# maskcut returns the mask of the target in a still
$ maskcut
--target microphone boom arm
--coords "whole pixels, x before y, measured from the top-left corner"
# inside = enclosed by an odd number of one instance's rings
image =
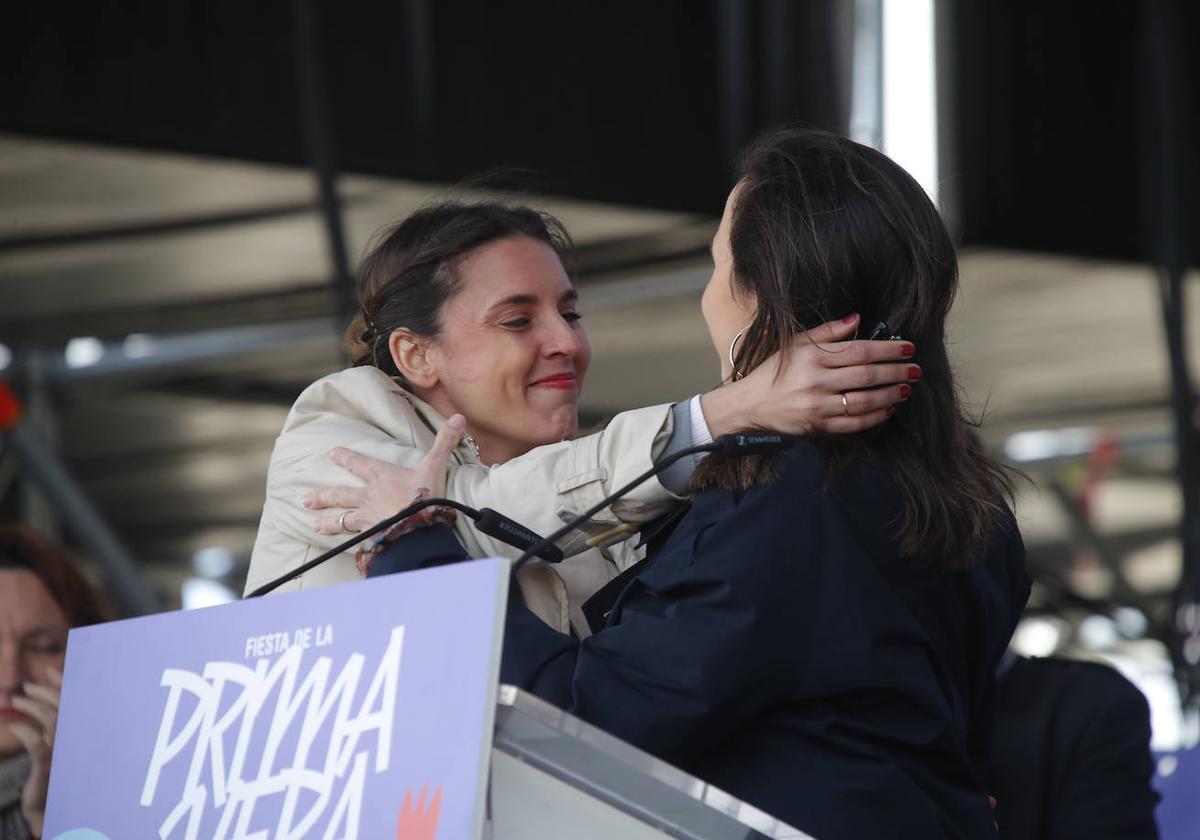
[[[511,567],[514,573],[548,545],[552,544],[600,511],[626,495],[639,485],[684,457],[703,452],[719,452],[727,456],[735,457],[756,452],[772,452],[789,446],[795,442],[794,436],[770,431],[748,431],[720,435],[709,443],[679,450],[657,461],[646,471],[598,503],[569,521],[565,525],[524,552]]]
[[[326,561],[348,550],[360,542],[390,527],[425,508],[437,505],[450,507],[462,512],[475,521],[478,530],[505,543],[527,549],[527,553],[539,556],[550,562],[560,562],[563,558],[561,550],[551,542],[543,539],[536,533],[490,508],[476,509],[447,498],[430,498],[418,501],[363,531],[355,533],[352,537],[320,555],[248,594],[247,598],[259,597],[266,594]]]

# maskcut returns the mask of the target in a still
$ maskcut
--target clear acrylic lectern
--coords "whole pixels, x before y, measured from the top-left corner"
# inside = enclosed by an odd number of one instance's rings
[[[485,834],[494,840],[637,840],[668,837],[690,840],[756,840],[760,838],[815,840],[804,832],[794,829],[708,784],[512,686],[501,685],[498,696],[488,802],[488,827]]]

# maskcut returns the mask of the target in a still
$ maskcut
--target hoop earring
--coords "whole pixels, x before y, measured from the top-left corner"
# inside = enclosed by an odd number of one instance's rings
[[[749,324],[735,335],[730,345],[729,352],[729,360],[732,376],[735,381],[743,378],[744,374],[737,370],[734,356],[736,344],[750,326]]]

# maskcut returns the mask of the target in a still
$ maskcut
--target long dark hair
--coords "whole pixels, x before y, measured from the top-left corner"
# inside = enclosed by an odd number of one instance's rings
[[[432,338],[440,333],[442,308],[461,286],[457,268],[461,261],[488,243],[520,234],[545,242],[564,260],[573,245],[566,230],[554,216],[526,207],[493,202],[466,203],[448,200],[422,208],[395,225],[384,228],[375,235],[358,270],[357,289],[361,310],[346,331],[345,344],[354,366],[374,365],[409,388],[393,361],[387,343],[393,331],[402,327],[421,337]]]
[[[832,133],[789,127],[762,136],[743,153],[730,227],[734,294],[754,295],[758,309],[734,360],[737,371],[749,372],[804,331],[846,313],[859,313],[868,329],[881,320],[915,344],[923,376],[909,400],[882,426],[861,434],[817,439],[834,474],[861,456],[875,461],[896,483],[904,501],[904,518],[897,533],[903,557],[938,569],[962,567],[972,563],[1008,516],[1001,499],[1013,491],[1005,468],[985,455],[960,404],[945,344],[945,322],[959,284],[955,247],[935,207],[914,179],[885,155]],[[756,476],[734,462],[716,463],[699,476],[701,485],[737,486],[769,479],[772,465],[760,463]]]

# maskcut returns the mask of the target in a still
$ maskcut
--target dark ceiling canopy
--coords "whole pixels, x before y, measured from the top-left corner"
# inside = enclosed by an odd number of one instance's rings
[[[337,164],[347,170],[446,182],[498,167],[529,172],[504,183],[579,197],[716,214],[721,208],[735,148],[768,124],[792,119],[832,128],[845,126],[852,4],[830,0],[676,0],[567,3],[506,0],[407,0],[390,3],[204,1],[144,4],[25,3],[9,11],[0,34],[0,130],[295,164],[306,162],[297,103],[294,16],[297,3],[310,3],[315,13]],[[1082,5],[1021,0],[945,0],[942,83],[953,115],[954,171],[942,173],[958,188],[964,243],[1134,259],[1145,258],[1141,191],[1156,160],[1145,132],[1148,74],[1143,4],[1110,0]],[[1176,68],[1175,126],[1178,138],[1195,137],[1197,62]],[[1200,32],[1200,3],[1152,0],[1175,9],[1180,33]],[[1174,173],[1185,194],[1200,192],[1192,154],[1184,154],[1186,171]],[[1185,229],[1200,234],[1194,214]]]

